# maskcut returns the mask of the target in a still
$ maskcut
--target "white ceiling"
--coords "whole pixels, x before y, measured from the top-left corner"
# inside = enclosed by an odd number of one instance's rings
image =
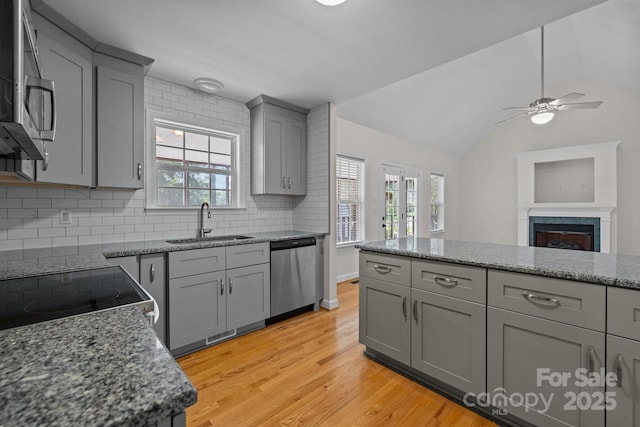
[[[338,116],[412,141],[460,153],[479,141],[499,119],[509,117],[499,110],[506,105],[526,105],[539,95],[539,39],[535,28],[573,14],[572,18],[547,26],[547,79],[549,84],[587,75],[598,79],[639,86],[640,0],[613,0],[573,15],[605,0],[352,0],[331,9],[310,0],[44,0],[51,6],[98,40],[156,59],[148,75],[192,87],[193,78],[206,76],[220,80],[226,85],[220,95],[243,103],[262,93],[309,108],[330,100],[338,105]],[[621,60],[631,63],[617,68]]]

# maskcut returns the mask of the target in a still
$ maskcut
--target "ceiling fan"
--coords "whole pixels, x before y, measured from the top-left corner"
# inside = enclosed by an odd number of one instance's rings
[[[573,109],[589,109],[598,108],[603,101],[575,103],[567,103],[585,95],[573,92],[556,99],[544,96],[544,26],[540,28],[541,38],[541,97],[535,100],[527,107],[511,107],[503,108],[503,110],[520,110],[525,112],[496,123],[499,124],[518,117],[525,116],[530,116],[531,121],[536,124],[545,124],[552,120],[556,111],[561,111]]]

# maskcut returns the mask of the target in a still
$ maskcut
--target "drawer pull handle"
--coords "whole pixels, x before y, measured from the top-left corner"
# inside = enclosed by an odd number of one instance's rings
[[[523,292],[523,295],[529,302],[541,305],[548,306],[553,306],[557,307],[560,306],[560,301],[556,298],[547,297],[534,294],[527,292]]]
[[[589,346],[589,353],[588,368],[590,373],[594,373],[595,371],[595,350],[593,346]]]
[[[391,268],[388,266],[374,265],[374,269],[379,273],[384,274],[390,273],[391,272]]]
[[[454,287],[458,285],[458,280],[449,278],[448,277],[434,276],[434,281],[438,284],[445,287]]]
[[[417,300],[414,300],[413,305],[413,315],[416,322],[417,325],[418,323],[418,315],[417,304]]]
[[[155,268],[153,262],[150,267],[150,282],[154,282],[155,278]]]
[[[619,353],[616,358],[615,369],[616,374],[617,378],[616,379],[616,383],[618,387],[622,387],[623,367],[623,356]]]
[[[224,283],[223,279],[220,283],[220,294],[221,296],[224,295]]]
[[[232,294],[233,286],[231,277],[228,282],[229,290],[229,294]]]
[[[405,296],[403,299],[403,304],[402,308],[403,310],[403,314],[406,321],[407,318],[407,299]]]

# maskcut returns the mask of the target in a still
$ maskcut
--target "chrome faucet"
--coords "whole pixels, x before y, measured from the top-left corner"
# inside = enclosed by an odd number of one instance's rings
[[[207,217],[211,219],[211,214],[209,205],[207,202],[203,202],[201,206],[200,211],[200,218],[199,237],[200,239],[204,239],[206,234],[211,232],[213,230],[211,229],[205,229],[204,226],[204,208],[206,205],[207,211]]]

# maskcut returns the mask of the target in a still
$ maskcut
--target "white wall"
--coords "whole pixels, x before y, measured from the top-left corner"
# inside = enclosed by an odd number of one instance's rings
[[[382,193],[380,182],[380,170],[383,163],[417,168],[422,172],[419,184],[420,213],[419,222],[419,237],[429,237],[428,213],[429,209],[429,172],[443,173],[445,177],[445,232],[436,234],[432,237],[457,239],[459,229],[460,197],[459,158],[440,151],[416,145],[400,139],[346,120],[337,119],[337,153],[364,158],[366,162],[365,174],[366,178],[365,191],[366,204],[365,209],[365,241],[376,241],[381,239],[380,230],[381,213],[379,204]],[[344,280],[358,275],[358,251],[352,247],[343,247],[337,249],[336,264],[336,273],[338,280]]]
[[[640,255],[640,167],[640,93],[588,79],[580,79],[547,89],[549,95],[558,96],[572,92],[586,93],[585,97],[574,102],[603,100],[603,105],[597,110],[577,110],[560,112],[548,125],[536,126],[524,117],[510,121],[496,127],[486,139],[463,156],[461,167],[462,215],[460,219],[460,232],[458,236],[461,240],[513,244],[517,243],[516,153],[536,150],[621,140],[618,156],[617,253]],[[617,236],[612,236],[613,245]]]

